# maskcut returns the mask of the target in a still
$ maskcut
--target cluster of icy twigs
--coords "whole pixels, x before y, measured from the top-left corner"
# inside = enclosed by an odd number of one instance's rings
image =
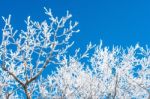
[[[75,50],[73,55],[69,55],[68,48],[72,47],[74,42],[70,42],[70,38],[71,38],[73,34],[78,32],[77,27],[78,23],[70,20],[72,16],[68,11],[66,15],[67,16],[60,18],[52,16],[51,10],[45,8],[45,14],[49,15],[49,20],[41,22],[37,22],[30,20],[30,17],[28,17],[26,22],[27,26],[27,30],[14,31],[10,24],[10,20],[11,16],[7,18],[3,18],[5,25],[1,32],[3,32],[2,41],[0,45],[0,99],[25,99],[23,98],[31,99],[150,99],[150,50],[148,46],[142,47],[137,44],[136,46],[131,46],[127,48],[117,47],[118,46],[110,48],[102,46],[102,42],[98,45],[93,45],[90,43],[87,47],[86,51],[80,54],[80,49]],[[57,70],[52,73],[49,72],[48,68],[51,68],[51,66],[58,66]],[[94,49],[94,51],[89,54],[89,50]],[[86,62],[82,61],[83,59],[87,59]]]

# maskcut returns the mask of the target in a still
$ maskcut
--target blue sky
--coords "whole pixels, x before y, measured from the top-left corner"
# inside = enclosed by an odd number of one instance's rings
[[[148,44],[149,46],[150,42],[150,1],[148,0],[0,0],[0,16],[3,16],[7,17],[10,13],[12,16],[12,24],[14,28],[19,30],[20,29],[25,27],[25,25],[24,20],[28,17],[26,16],[31,16],[31,19],[38,21],[39,20],[43,20],[47,17],[44,15],[44,11],[43,7],[51,8],[54,14],[55,15],[60,16],[65,15],[67,9],[71,12],[73,16],[73,20],[77,20],[79,23],[79,29],[82,31],[78,34],[74,35],[74,36],[73,40],[77,41],[75,46],[82,47],[80,46],[85,47],[88,42],[90,41],[94,43],[99,43],[100,39],[103,40],[104,44],[109,46],[116,45],[128,46],[132,44],[134,45],[138,42],[142,45]],[[2,28],[4,24],[1,17],[0,22],[0,29]]]

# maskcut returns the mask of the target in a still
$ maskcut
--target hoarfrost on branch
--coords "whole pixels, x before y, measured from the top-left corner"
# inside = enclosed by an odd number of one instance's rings
[[[5,25],[2,31],[2,42],[0,45],[0,98],[7,99],[25,99],[23,98],[32,99],[94,99],[150,99],[150,50],[148,46],[142,47],[138,44],[135,46],[131,46],[127,48],[124,48],[116,46],[112,48],[102,46],[102,40],[99,45],[92,45],[90,42],[88,46],[87,44],[87,49],[80,55],[80,49],[76,49],[74,55],[69,55],[68,50],[72,46],[74,42],[69,42],[74,33],[78,33],[79,31],[77,28],[78,22],[72,22],[71,19],[72,15],[67,11],[67,15],[59,19],[58,17],[54,17],[50,9],[43,8],[45,9],[45,14],[49,16],[49,20],[41,22],[32,21],[29,16],[25,22],[27,26],[26,30],[16,31],[15,32],[13,28],[10,23],[11,15],[7,18],[3,18]],[[44,76],[45,70],[49,66],[58,66],[57,70]],[[82,61],[83,58],[87,59],[88,63]],[[89,51],[94,49],[94,51],[90,53]]]

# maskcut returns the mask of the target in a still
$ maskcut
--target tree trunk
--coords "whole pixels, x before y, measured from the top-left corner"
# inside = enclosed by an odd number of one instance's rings
[[[27,86],[24,86],[24,89],[26,96],[27,99],[32,99],[30,93],[28,93]]]

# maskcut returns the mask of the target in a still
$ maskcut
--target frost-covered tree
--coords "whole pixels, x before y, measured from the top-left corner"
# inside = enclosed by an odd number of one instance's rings
[[[45,96],[49,99],[53,99],[57,98],[62,99],[112,99],[150,99],[150,51],[148,47],[144,48],[139,46],[138,44],[134,47],[132,46],[126,49],[124,49],[120,47],[112,47],[114,48],[110,49],[107,47],[102,47],[102,42],[101,44],[96,46],[95,50],[91,57],[89,57],[91,63],[89,67],[91,67],[92,68],[88,68],[87,64],[79,62],[74,56],[74,58],[70,58],[66,61],[65,65],[61,66],[54,75],[49,76],[46,82],[48,83],[43,83],[43,85],[41,83],[38,85],[44,86],[46,86],[41,90],[45,90],[41,92],[41,96]],[[47,94],[44,93],[46,92]]]
[[[67,15],[59,19],[58,17],[54,17],[50,9],[49,10],[45,8],[45,14],[49,16],[49,20],[48,21],[44,21],[40,23],[35,21],[30,20],[30,17],[28,17],[26,22],[27,26],[26,30],[16,31],[14,31],[12,25],[11,27],[10,20],[11,16],[7,19],[3,17],[5,24],[4,28],[2,30],[3,33],[2,42],[0,46],[0,61],[1,65],[0,74],[1,75],[0,86],[2,86],[0,92],[2,92],[1,97],[5,98],[3,97],[15,96],[15,97],[23,95],[22,92],[25,94],[28,99],[31,99],[34,94],[34,93],[37,88],[36,84],[39,77],[44,71],[45,70],[47,66],[49,66],[62,63],[63,59],[63,55],[67,52],[67,49],[71,47],[73,44],[73,42],[70,43],[69,41],[73,34],[78,32],[80,31],[75,29],[78,23],[76,22],[73,23],[70,19],[73,16],[67,11]]]
[[[85,99],[83,98],[90,99],[99,99],[98,94],[100,94],[98,86],[99,88],[100,86],[98,80],[96,77],[92,77],[92,72],[87,69],[85,71],[83,68],[84,65],[79,62],[72,57],[67,60],[63,66],[58,69],[57,73],[56,73],[53,75],[48,77],[44,83],[39,83],[40,91],[41,89],[40,95],[41,93],[42,98],[55,99]],[[42,87],[45,86],[44,88]],[[46,93],[48,94],[45,94]]]
[[[71,23],[73,22],[69,19],[73,16],[67,12],[66,16],[61,18],[55,17],[52,14],[51,10],[45,9],[45,14],[49,16],[49,20],[40,23],[35,21],[30,20],[29,16],[26,21],[27,26],[26,30],[14,31],[10,23],[11,15],[7,18],[3,18],[5,25],[2,31],[2,41],[0,45],[0,98],[5,99],[25,99],[23,98],[32,99],[150,99],[150,50],[148,46],[144,47],[140,47],[138,44],[135,46],[131,46],[127,48],[117,47],[118,46],[110,48],[108,47],[103,47],[101,42],[96,47],[90,43],[87,47],[86,51],[81,54],[79,49],[75,50],[75,55],[69,55],[67,51],[74,43],[69,41],[73,34],[79,32],[76,28],[77,22]],[[47,67],[51,68],[51,66],[57,66],[57,70],[52,72],[45,72]],[[90,53],[88,51],[94,48],[94,51]]]
[[[117,47],[113,47],[111,51],[108,47],[106,47],[102,48],[102,42],[96,49],[91,59],[92,67],[93,74],[98,78],[99,78],[100,82],[103,83],[103,90],[102,88],[103,94],[101,94],[105,97],[115,99],[150,99],[150,77],[149,79],[150,71],[150,50],[147,46],[145,49],[137,44],[135,47],[132,46],[126,49],[121,48]]]

